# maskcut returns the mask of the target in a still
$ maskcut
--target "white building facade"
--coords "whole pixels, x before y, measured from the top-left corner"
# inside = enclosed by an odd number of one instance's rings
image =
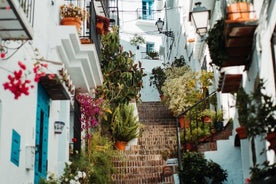
[[[66,163],[69,159],[69,147],[73,144],[72,139],[74,136],[74,97],[77,90],[89,93],[93,89],[102,84],[103,80],[99,62],[99,56],[95,44],[81,44],[80,39],[80,34],[74,26],[61,26],[59,13],[61,5],[68,2],[62,0],[52,1],[44,0],[36,1],[32,0],[28,1],[6,0],[0,2],[0,50],[1,54],[0,63],[0,72],[1,70],[0,85],[0,183],[20,183],[25,184],[38,183],[41,178],[46,178],[50,172],[58,176],[62,174]],[[8,76],[15,76],[14,71],[24,71],[19,81],[23,83],[27,80],[31,80],[25,84],[30,88],[27,91],[23,89],[24,93],[16,99],[14,94],[8,89],[4,89],[3,84],[7,82],[13,83],[8,79]],[[38,83],[34,81],[35,76],[34,69],[34,64],[40,67],[36,73],[45,72],[46,75],[50,74],[59,78],[56,82],[47,77],[42,77]],[[83,7],[90,5],[90,1],[78,1],[78,5]],[[65,125],[60,132],[57,128],[60,124]]]
[[[219,86],[221,81],[226,79],[223,74],[238,74],[241,78],[239,85],[245,88],[248,93],[254,91],[254,84],[260,77],[266,81],[266,91],[270,96],[275,97],[275,39],[275,31],[276,19],[275,15],[276,7],[275,1],[267,0],[254,1],[251,5],[251,18],[256,20],[254,33],[251,40],[252,48],[250,65],[244,66],[224,67],[220,69],[214,65],[209,65],[212,61],[210,57],[208,47],[205,41],[209,34],[207,34],[201,37],[195,33],[194,27],[189,20],[190,14],[197,0],[182,1],[180,0],[154,0],[129,1],[119,0],[120,14],[120,34],[121,42],[126,51],[130,50],[136,55],[136,61],[141,61],[148,76],[144,78],[144,88],[141,93],[143,101],[159,101],[159,95],[157,90],[149,86],[149,76],[153,67],[162,65],[162,63],[170,62],[176,57],[183,56],[188,64],[196,71],[203,69],[214,72],[215,78],[214,84],[209,90],[209,92],[217,91],[218,107],[216,108],[224,111],[224,125],[226,125],[229,119],[233,119],[233,129],[232,136],[227,140],[218,141],[218,151],[205,152],[206,157],[218,162],[222,167],[228,171],[228,183],[244,183],[246,178],[250,178],[250,168],[255,164],[260,164],[267,159],[271,163],[275,163],[275,154],[273,150],[269,150],[264,154],[260,154],[264,149],[268,147],[269,143],[260,137],[254,138],[254,148],[250,139],[240,139],[240,146],[235,144],[237,140],[237,135],[235,128],[240,126],[237,113],[235,106],[236,102],[236,93],[227,92]],[[227,1],[219,1],[201,0],[201,5],[207,8],[211,12],[208,29],[212,28],[217,21],[226,16]],[[148,60],[144,59],[141,53],[146,52],[150,44],[153,44],[155,49],[159,51],[159,60]],[[139,49],[129,44],[131,39],[135,33],[139,34],[145,38],[146,43],[141,45]],[[164,27],[163,31],[172,31],[174,34],[174,39],[163,34],[159,34],[155,23],[159,18],[164,21]]]

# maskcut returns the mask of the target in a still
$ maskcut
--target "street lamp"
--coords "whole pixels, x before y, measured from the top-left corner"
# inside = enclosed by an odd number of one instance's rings
[[[200,35],[200,36],[204,36],[207,32],[207,30],[209,22],[210,16],[210,10],[207,10],[205,7],[201,6],[201,2],[197,2],[196,4],[195,2],[195,6],[192,11],[191,13],[190,11],[189,17],[189,21],[193,21],[192,22],[196,29],[196,33]]]
[[[174,36],[173,31],[163,31],[164,21],[160,20],[162,19],[160,18],[156,21],[155,25],[156,25],[159,32],[160,33],[164,34],[168,37],[170,37],[174,38]]]

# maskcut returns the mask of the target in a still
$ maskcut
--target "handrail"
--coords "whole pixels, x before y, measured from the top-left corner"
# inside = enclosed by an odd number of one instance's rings
[[[176,116],[176,123],[177,139],[177,148],[178,160],[179,174],[179,178],[180,184],[182,184],[184,183],[183,178],[183,166],[181,161],[182,159],[181,147],[180,134],[180,127],[178,119],[179,117],[184,115],[189,111],[204,101],[217,93],[217,91],[214,91],[206,97],[202,99],[186,109],[182,112]]]

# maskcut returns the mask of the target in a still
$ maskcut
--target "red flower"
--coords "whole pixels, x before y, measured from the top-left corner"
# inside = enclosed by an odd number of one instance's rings
[[[77,142],[77,138],[73,137],[75,138],[72,138],[72,142],[74,143]]]
[[[20,61],[18,61],[18,65],[19,65],[21,69],[26,70],[26,65],[24,64]]]
[[[5,53],[1,53],[0,56],[2,59],[5,58],[6,54]]]

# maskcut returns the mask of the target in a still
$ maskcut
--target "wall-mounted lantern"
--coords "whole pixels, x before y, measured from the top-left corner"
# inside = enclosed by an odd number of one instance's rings
[[[164,21],[160,20],[162,19],[160,17],[155,24],[156,25],[159,32],[160,33],[164,34],[168,37],[170,37],[174,38],[174,34],[173,31],[166,31],[168,30],[164,31],[163,32]]]
[[[211,11],[206,9],[205,7],[201,6],[201,2],[197,2],[196,4],[195,2],[195,6],[192,11],[191,13],[190,11],[189,17],[189,21],[193,21],[192,22],[195,27],[197,35],[198,33],[200,36],[204,36],[207,33],[209,22]]]

